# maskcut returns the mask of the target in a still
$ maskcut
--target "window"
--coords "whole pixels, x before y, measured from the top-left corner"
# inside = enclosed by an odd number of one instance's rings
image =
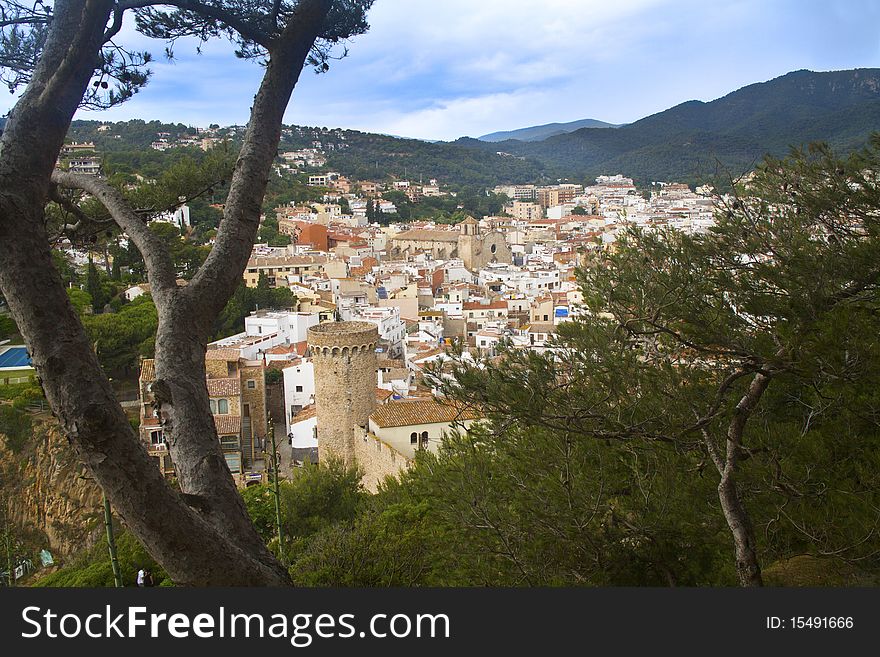
[[[254,380],[247,380],[247,388],[250,389],[255,389],[256,387],[256,381]]]
[[[295,387],[295,391],[298,392],[303,392],[303,387],[302,385],[298,385]]]
[[[418,435],[416,432],[412,432],[410,436],[410,440],[412,445],[413,445],[417,444],[418,440]]]
[[[420,447],[423,449],[427,448],[428,442],[428,432],[424,431],[421,435]]]
[[[212,399],[209,402],[210,408],[212,415],[216,415],[217,413],[217,404],[216,400]]]
[[[161,431],[150,431],[150,439],[151,445],[157,445],[161,444],[165,442],[163,435]]]
[[[229,405],[228,400],[224,399],[214,400],[213,399],[209,401],[210,407],[212,414],[229,414]]]

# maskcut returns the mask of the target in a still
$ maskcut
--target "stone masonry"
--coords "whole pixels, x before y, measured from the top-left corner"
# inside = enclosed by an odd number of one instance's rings
[[[375,350],[379,337],[376,325],[368,322],[329,322],[308,328],[308,340],[315,372],[317,422],[319,462],[335,457],[349,464],[355,462],[355,440],[361,439],[367,430],[369,417],[376,405],[377,362]]]

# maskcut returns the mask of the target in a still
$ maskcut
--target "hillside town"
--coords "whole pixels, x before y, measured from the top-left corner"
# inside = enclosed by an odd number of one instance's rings
[[[243,331],[208,345],[206,367],[210,402],[226,462],[240,486],[265,481],[272,434],[290,466],[335,457],[359,463],[368,491],[409,465],[419,449],[437,450],[444,432],[465,428],[480,415],[479,409],[451,407],[424,380],[425,367],[445,360],[448,350],[461,349],[475,357],[495,357],[501,345],[540,352],[550,345],[559,324],[578,316],[580,295],[574,271],[613,246],[621,231],[632,225],[651,230],[667,227],[689,232],[703,231],[713,224],[714,201],[707,188],[693,192],[684,184],[656,183],[646,196],[624,175],[599,176],[593,185],[501,185],[490,191],[510,200],[497,216],[465,216],[455,225],[431,221],[395,222],[396,205],[382,195],[402,191],[410,200],[455,194],[432,180],[426,185],[411,180],[355,181],[331,170],[308,174],[309,186],[326,189],[320,202],[282,205],[273,209],[279,232],[291,239],[286,247],[256,243],[242,278],[248,287],[288,288],[296,297],[295,307],[258,309],[245,318]],[[141,436],[165,475],[173,476],[174,468],[162,431],[163,420],[152,399],[153,363],[147,358],[140,368]],[[319,142],[313,148],[280,153],[275,171],[315,170],[326,162]],[[269,425],[266,371],[280,372],[281,390]],[[322,358],[317,356],[320,330],[337,324],[336,342]],[[186,205],[160,219],[186,228]],[[347,325],[371,335],[351,341],[343,330]],[[125,291],[129,300],[149,290],[148,282]],[[360,413],[340,415],[339,406],[361,408]]]
[[[636,621],[647,645],[681,621],[756,647],[788,630],[865,630],[865,614],[852,606],[799,617],[803,609],[828,607],[816,594],[825,588],[864,590],[880,585],[880,69],[874,15],[856,3],[416,3],[372,0],[0,2],[0,78],[9,93],[0,109],[0,587],[93,588],[105,613],[91,614],[92,605],[15,595],[7,623],[15,641],[69,638],[282,640],[293,649],[348,639],[453,639],[464,647],[490,638],[495,648],[582,644],[584,622],[569,613],[593,608],[595,628],[617,639]],[[731,633],[730,612],[695,601],[690,610],[658,605],[654,593],[640,610],[637,588],[800,588],[821,604],[752,605]],[[163,614],[158,598],[213,587],[201,608]],[[596,602],[581,589],[623,590],[628,611]]]
[[[273,437],[287,469],[330,457],[358,463],[369,491],[410,465],[418,449],[437,450],[444,433],[465,428],[480,416],[480,409],[451,407],[424,377],[427,368],[442,364],[452,350],[475,358],[496,356],[503,347],[542,352],[551,345],[558,326],[579,316],[581,297],[574,270],[597,261],[604,250],[613,250],[622,231],[634,226],[647,231],[667,228],[694,234],[711,228],[717,203],[710,186],[691,188],[675,182],[654,182],[649,189],[638,189],[630,177],[602,174],[590,186],[570,183],[499,185],[484,192],[506,200],[498,214],[473,217],[459,204],[455,223],[432,218],[400,221],[394,199],[417,203],[431,197],[455,200],[456,192],[435,180],[355,180],[327,168],[328,151],[346,149],[344,133],[289,126],[283,135],[310,144],[307,148],[280,150],[273,169],[279,178],[304,180],[319,200],[281,205],[261,217],[261,223],[274,223],[287,245],[254,244],[242,281],[250,289],[290,290],[294,306],[258,308],[244,319],[244,330],[209,344],[206,359],[207,389],[222,451],[234,479],[242,487],[267,481]],[[164,420],[151,390],[155,377],[152,358],[140,362],[138,382],[140,436],[163,474],[176,474],[163,430]],[[196,147],[206,151],[242,132],[242,126],[214,127],[178,133],[157,132],[150,148],[159,151]],[[72,142],[63,147],[57,167],[88,176],[102,176],[101,154],[93,141]],[[183,201],[173,209],[152,215],[151,222],[169,224],[186,236],[193,226],[188,205]],[[64,250],[74,266],[83,267],[100,255],[68,244]],[[320,358],[321,332],[332,325],[339,342]],[[146,279],[123,291],[127,303],[151,292]],[[27,363],[6,366],[6,383],[29,377]],[[361,341],[352,344],[344,329],[351,326]],[[340,415],[340,405],[361,411]],[[111,125],[100,125],[97,133],[111,132]]]

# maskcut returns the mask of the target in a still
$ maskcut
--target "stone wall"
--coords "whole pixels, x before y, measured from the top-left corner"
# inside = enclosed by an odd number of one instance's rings
[[[355,434],[361,435],[368,425],[369,416],[375,408],[376,369],[377,363],[375,348],[379,338],[377,326],[368,322],[329,322],[309,328],[308,339],[315,371],[315,394],[317,417],[319,461],[336,458],[350,464],[354,459]]]
[[[205,361],[206,372],[209,378],[229,378],[228,366],[226,361],[221,359],[210,359],[210,358]]]
[[[355,440],[354,456],[363,473],[362,483],[367,490],[372,493],[376,492],[380,483],[388,476],[396,476],[402,471],[409,467],[410,460],[398,452],[391,446],[370,433],[366,433],[359,439]]]
[[[249,404],[252,430],[255,437],[265,437],[267,433],[266,391],[265,384],[265,367],[261,366],[242,366],[240,372],[240,380],[241,400],[242,404]],[[247,383],[250,379],[256,383],[254,389],[249,389]]]

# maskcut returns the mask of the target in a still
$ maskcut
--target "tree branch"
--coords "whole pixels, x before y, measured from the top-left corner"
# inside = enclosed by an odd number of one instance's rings
[[[303,0],[272,49],[261,86],[255,98],[247,131],[232,177],[227,201],[212,251],[184,293],[198,303],[201,312],[211,318],[220,312],[240,279],[250,255],[259,224],[262,201],[268,181],[268,173],[277,151],[283,115],[308,55],[332,4],[331,0]]]
[[[166,3],[158,3],[153,0],[130,0],[127,2],[119,2],[116,6],[113,13],[113,22],[109,28],[104,32],[104,43],[108,42],[120,31],[125,11],[133,9],[143,8],[159,4],[168,4]]]
[[[215,6],[194,0],[164,0],[160,3],[151,1],[150,5],[157,4],[172,6],[185,11],[191,11],[228,25],[243,37],[268,49],[273,41],[268,34],[254,27],[247,22],[242,20],[234,13],[226,11]],[[302,4],[309,4],[307,0]]]
[[[120,192],[102,179],[97,177],[55,170],[52,174],[52,181],[65,188],[82,190],[88,192],[104,205],[117,224],[129,237],[141,253],[147,268],[149,280],[157,297],[157,303],[165,295],[177,289],[175,268],[169,253],[157,236],[150,230],[148,226],[132,209]]]

